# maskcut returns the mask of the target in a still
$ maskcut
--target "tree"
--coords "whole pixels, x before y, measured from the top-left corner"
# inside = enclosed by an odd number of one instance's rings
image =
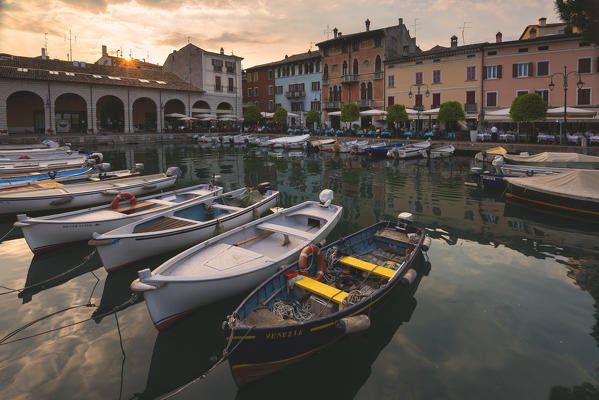
[[[284,125],[286,124],[288,112],[283,107],[279,106],[275,111],[273,117],[273,121],[278,124]]]
[[[599,41],[599,8],[597,4],[597,0],[555,0],[555,6],[559,14],[561,19],[571,25],[580,29],[584,39],[596,43]]]
[[[456,122],[465,120],[465,114],[463,109],[460,103],[456,101],[447,101],[449,102],[442,103],[439,110],[438,117],[439,121],[442,122],[447,123],[448,128],[453,128]]]
[[[387,123],[393,124],[394,128],[397,123],[402,123],[408,121],[408,115],[405,106],[401,104],[393,104],[387,108],[387,112],[386,119]]]
[[[346,122],[351,122],[355,121],[359,119],[359,108],[357,104],[355,103],[346,103],[348,104],[344,104],[341,110],[341,121]]]
[[[518,123],[526,123],[538,120],[545,120],[547,108],[547,103],[543,100],[541,96],[536,93],[529,93],[524,95],[518,96],[514,99],[510,108],[510,116],[512,120]],[[533,124],[533,130],[534,128],[534,122]],[[528,132],[527,137],[528,139]]]
[[[315,110],[310,110],[306,115],[305,119],[307,124],[313,125],[313,124],[321,122],[320,121],[320,114]]]
[[[259,107],[255,105],[250,105],[244,110],[243,114],[244,122],[253,125],[259,122],[261,118],[262,117],[261,112]]]

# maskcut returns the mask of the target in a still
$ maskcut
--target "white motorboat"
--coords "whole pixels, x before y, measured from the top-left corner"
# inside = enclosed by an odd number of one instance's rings
[[[188,205],[180,206],[167,211],[121,227],[102,234],[94,233],[89,245],[95,245],[107,271],[110,272],[135,261],[167,252],[190,247],[217,234],[234,228],[256,219],[276,204],[280,192],[270,190],[268,185],[262,184],[257,191],[244,188]]]
[[[126,178],[139,175],[140,173],[134,169],[130,170],[122,170],[106,172],[101,171],[90,168],[82,168],[84,169],[71,170],[75,173],[67,174],[60,176],[61,172],[50,172],[46,174],[46,178],[38,179],[23,179],[15,180],[15,178],[3,179],[0,178],[0,192],[15,190],[27,190],[27,186],[33,189],[43,187],[59,187],[66,184],[70,184],[103,181]],[[76,171],[87,171],[80,173],[76,173]]]
[[[69,147],[65,146],[60,147],[33,148],[19,149],[0,149],[0,158],[19,159],[27,158],[32,159],[41,157],[61,155],[65,155],[73,153],[77,154],[76,152],[72,152]]]
[[[367,140],[363,140],[355,143],[352,147],[351,152],[354,154],[366,154],[372,146],[377,146],[375,145],[371,145],[369,141]],[[386,143],[382,143],[383,147]]]
[[[35,171],[49,171],[61,169],[78,168],[89,165],[94,165],[98,163],[97,159],[91,159],[83,157],[76,157],[78,158],[54,160],[12,160],[16,162],[8,163],[0,163],[0,175],[25,173]]]
[[[14,225],[21,228],[26,241],[33,253],[41,253],[66,244],[91,239],[94,232],[103,233],[145,218],[151,217],[182,205],[188,205],[222,193],[222,187],[203,184],[153,195],[143,197],[122,205],[117,202],[91,208],[46,216],[38,217],[30,217],[24,214],[17,215],[17,221]]]
[[[425,152],[427,153],[429,158],[440,158],[449,157],[453,155],[455,151],[455,147],[452,145],[446,145],[448,146],[443,146],[435,148],[430,149],[430,152]]]
[[[51,140],[45,140],[38,144],[22,144],[4,145],[0,145],[0,151],[9,150],[22,150],[37,149],[56,148],[60,147],[59,143]]]
[[[332,205],[332,191],[326,190],[320,194],[321,202],[308,201],[244,225],[199,244],[170,259],[153,271],[145,269],[138,272],[139,278],[130,285],[133,291],[143,292],[148,309],[155,326],[160,330],[165,328],[195,309],[244,292],[248,292],[275,272],[280,266],[295,262],[301,250],[308,245],[317,243],[324,239],[336,225],[342,213],[342,206]]]
[[[391,149],[387,154],[388,157],[400,159],[413,158],[421,156],[426,156],[427,149],[429,149],[431,145],[430,141],[425,141]]]
[[[179,172],[179,168],[169,168],[166,174],[158,174],[96,182],[79,183],[47,188],[4,192],[0,192],[0,214],[14,214],[30,212],[51,212],[58,210],[83,207],[112,201],[115,196],[125,192],[136,196],[142,194],[160,190],[175,184]]]
[[[337,140],[333,138],[334,139],[325,139],[309,141],[305,142],[305,146],[307,150],[321,151],[326,150],[332,149]]]
[[[310,136],[308,133],[304,135],[294,136],[284,136],[269,140],[269,144],[274,147],[296,149],[301,149],[306,141],[308,141]]]
[[[357,148],[368,145],[368,140],[364,140],[360,141],[356,140],[352,140],[352,141],[343,142],[339,143],[339,146],[337,151],[340,153],[347,153],[352,152],[354,148]]]

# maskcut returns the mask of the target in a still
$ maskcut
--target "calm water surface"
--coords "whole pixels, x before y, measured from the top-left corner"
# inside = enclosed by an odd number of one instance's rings
[[[115,169],[130,167],[133,162],[145,162],[146,173],[156,173],[176,164],[184,171],[178,187],[207,182],[213,173],[221,175],[226,190],[269,180],[281,193],[280,206],[285,207],[307,200],[316,200],[321,188],[333,188],[336,204],[344,205],[344,216],[328,240],[333,240],[384,218],[394,219],[400,211],[412,211],[417,222],[427,227],[433,240],[429,256],[431,269],[413,296],[399,292],[375,313],[370,331],[342,340],[316,356],[242,390],[237,390],[226,363],[175,397],[179,399],[357,398],[410,399],[564,399],[599,397],[599,331],[597,304],[599,297],[599,227],[580,220],[570,220],[525,209],[465,186],[471,159],[461,156],[448,160],[393,162],[346,155],[309,155],[302,159],[274,158],[260,152],[237,149],[218,150],[196,146],[152,146],[114,146],[100,149]],[[118,313],[124,358],[115,315],[99,316],[130,298],[129,285],[139,269],[158,266],[169,254],[108,275],[97,256],[80,269],[33,291],[0,295],[0,336],[6,335],[27,323],[72,306],[81,305],[43,320],[19,332],[0,345],[0,398],[149,399],[159,397],[204,374],[219,358],[225,343],[220,330],[221,320],[235,308],[243,296],[207,307],[169,330],[159,333],[154,328],[142,300]],[[34,257],[19,232],[15,232],[0,244],[1,285],[14,289],[34,284],[78,265],[93,249],[84,243]],[[30,338],[21,338],[84,320],[79,324]],[[10,219],[0,222],[0,235],[10,230]]]

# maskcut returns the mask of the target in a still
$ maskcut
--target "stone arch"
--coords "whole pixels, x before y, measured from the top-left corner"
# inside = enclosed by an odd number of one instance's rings
[[[18,91],[9,95],[6,100],[7,124],[7,128],[9,132],[22,133],[44,133],[46,128],[45,123],[45,107],[43,98],[39,94],[29,91]]]
[[[79,94],[69,92],[65,92],[56,97],[54,104],[55,126],[54,128],[57,133],[83,133],[87,132],[89,122],[87,114],[87,101]]]
[[[97,126],[100,131],[117,132],[123,132],[125,124],[125,110],[123,101],[119,97],[112,95],[104,95],[97,100],[96,105],[96,122]]]
[[[192,110],[192,114],[210,114],[212,110],[210,106],[206,101],[202,100],[199,100],[194,103],[193,102]]]
[[[359,63],[356,57],[353,62],[353,66],[352,73],[354,75],[358,75],[359,73]]]
[[[222,114],[229,114],[233,112],[233,108],[231,104],[227,102],[223,102],[219,103],[216,109],[216,112]]]
[[[136,99],[132,104],[132,111],[131,113],[133,130],[148,131],[157,131],[157,103],[151,98],[142,96]]]

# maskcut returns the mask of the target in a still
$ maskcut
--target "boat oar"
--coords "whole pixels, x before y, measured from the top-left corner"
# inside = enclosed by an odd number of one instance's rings
[[[275,232],[269,231],[265,231],[255,236],[240,242],[239,242],[233,245],[235,246],[239,246],[247,243],[260,238],[268,236],[274,233]]]

